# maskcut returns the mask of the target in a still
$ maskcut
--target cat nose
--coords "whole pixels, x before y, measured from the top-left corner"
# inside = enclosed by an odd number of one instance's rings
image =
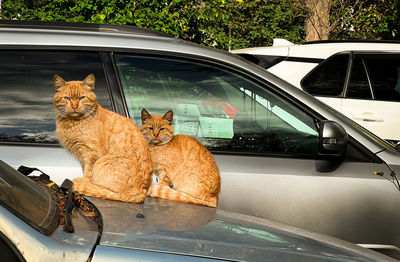
[[[76,104],[72,103],[71,106],[73,109],[77,109],[78,105],[79,104]]]

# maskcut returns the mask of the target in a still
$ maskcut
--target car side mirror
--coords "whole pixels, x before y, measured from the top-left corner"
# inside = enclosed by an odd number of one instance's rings
[[[348,140],[348,135],[344,128],[339,124],[333,121],[326,120],[321,122],[320,126],[319,135],[319,144],[320,154],[326,155],[330,155],[335,156],[343,154],[346,148]]]
[[[320,123],[319,134],[319,154],[320,158],[316,162],[316,167],[317,171],[322,172],[329,172],[334,170],[338,168],[343,161],[347,146],[348,140],[348,135],[345,129],[339,124],[333,121],[325,120]]]

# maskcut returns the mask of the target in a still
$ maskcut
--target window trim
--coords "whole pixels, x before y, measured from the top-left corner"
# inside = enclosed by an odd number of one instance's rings
[[[349,69],[351,57],[352,52],[351,52],[345,51],[347,52],[339,52],[332,55],[321,62],[310,71],[301,79],[300,84],[301,89],[305,92],[313,96],[318,97],[322,97],[339,98],[343,98],[345,93],[345,89],[347,86],[346,80],[347,81],[350,69]],[[343,88],[341,94],[337,96],[325,95],[313,95],[308,92],[305,88],[304,85],[304,81],[309,78],[312,74],[326,63],[327,63],[332,59],[339,55],[347,55],[348,57],[348,64],[347,64],[345,80],[343,86]]]
[[[373,89],[371,83],[369,72],[367,66],[363,57],[356,57],[353,51],[349,58],[348,68],[345,81],[345,87],[343,93],[343,98],[348,99],[368,100],[375,100],[375,97]],[[370,99],[364,98],[348,97],[348,91],[351,79],[354,69],[354,60],[356,59],[360,59],[362,63],[364,71],[366,75],[370,92],[371,96],[371,98]]]
[[[375,100],[375,94],[374,89],[373,89],[370,75],[368,67],[364,59],[362,59],[363,64],[364,68],[367,78],[370,89],[372,100]]]

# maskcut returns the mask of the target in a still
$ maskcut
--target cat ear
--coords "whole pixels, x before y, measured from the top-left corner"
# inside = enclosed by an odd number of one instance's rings
[[[144,121],[151,118],[151,115],[144,107],[141,112],[141,115],[142,123],[146,122]]]
[[[170,124],[172,123],[173,119],[173,112],[174,111],[170,110],[164,114],[163,118],[167,120],[169,123]]]
[[[61,90],[66,84],[65,80],[61,77],[59,75],[55,74],[53,78],[53,81],[54,87],[57,92]]]
[[[93,91],[93,90],[95,86],[95,78],[93,74],[90,74],[82,81],[89,87],[89,91]]]

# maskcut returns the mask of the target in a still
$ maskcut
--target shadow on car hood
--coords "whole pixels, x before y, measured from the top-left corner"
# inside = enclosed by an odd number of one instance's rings
[[[361,254],[376,253],[342,241],[333,245],[326,242],[323,235],[320,239],[314,237],[320,235],[312,233],[307,235],[306,231],[264,219],[242,215],[214,208],[177,202],[154,198],[147,198],[144,204],[134,204],[89,197],[88,199],[100,210],[103,221],[103,234],[99,244],[103,246],[119,247],[123,248],[212,258],[225,259],[236,261],[370,261],[377,261]]]

